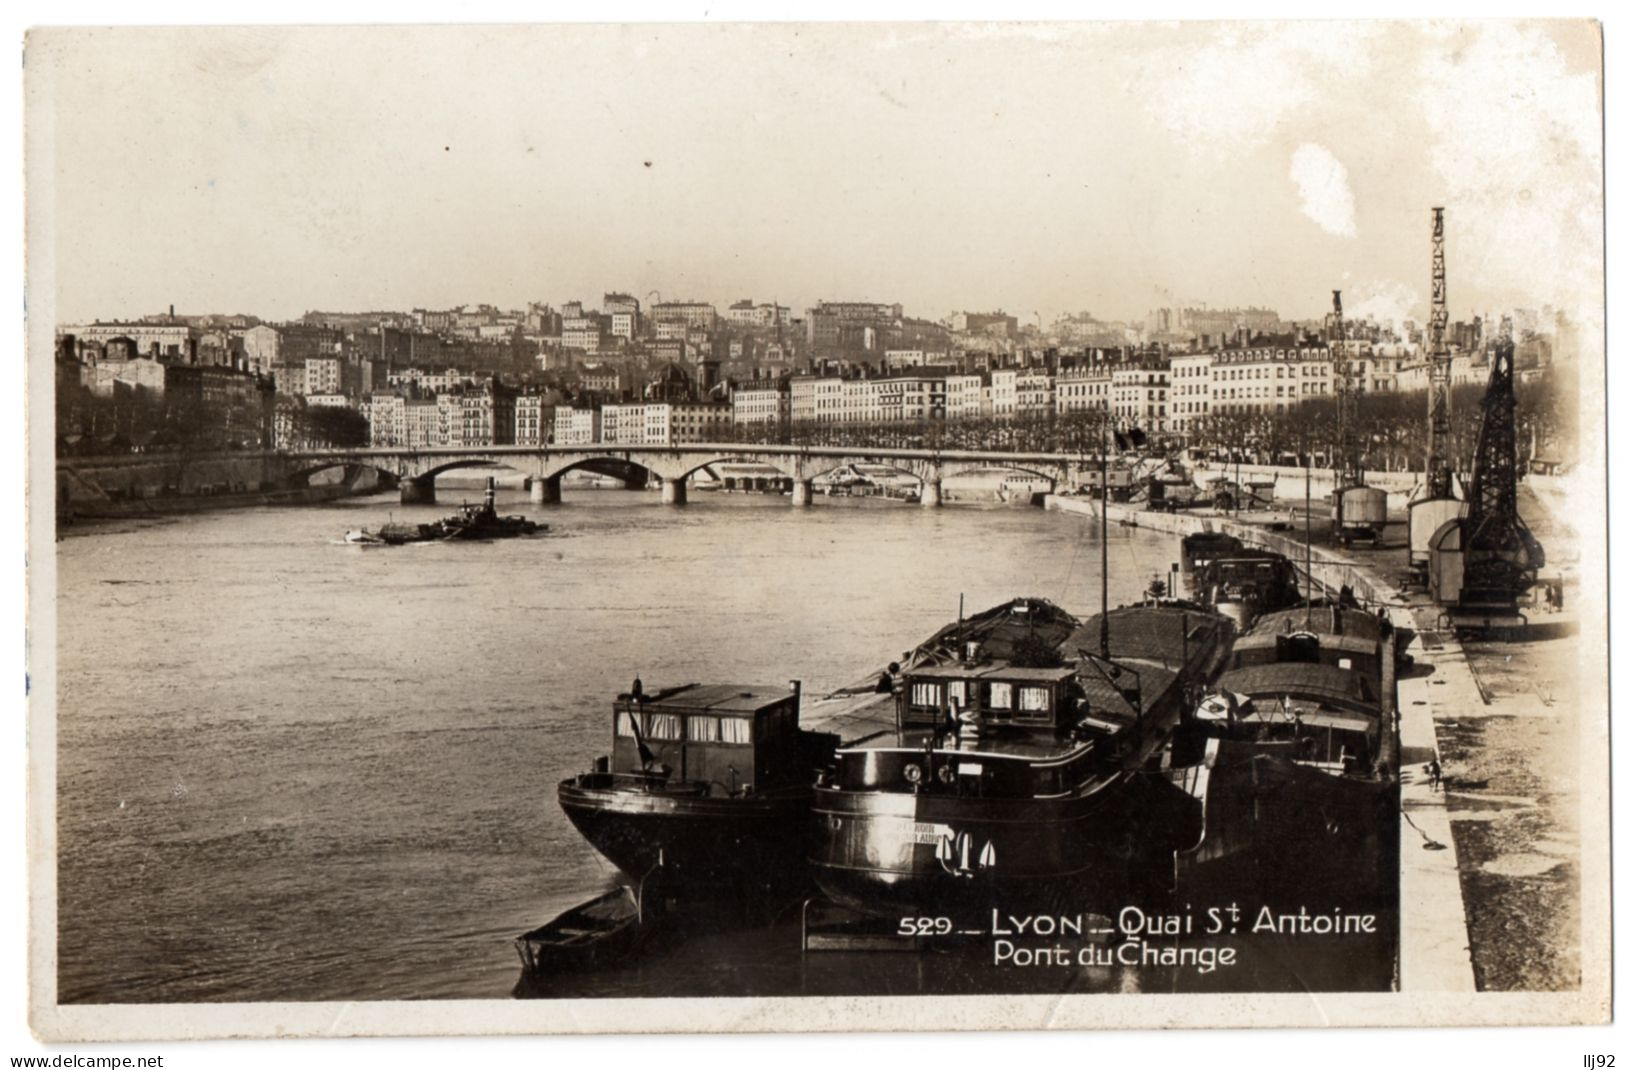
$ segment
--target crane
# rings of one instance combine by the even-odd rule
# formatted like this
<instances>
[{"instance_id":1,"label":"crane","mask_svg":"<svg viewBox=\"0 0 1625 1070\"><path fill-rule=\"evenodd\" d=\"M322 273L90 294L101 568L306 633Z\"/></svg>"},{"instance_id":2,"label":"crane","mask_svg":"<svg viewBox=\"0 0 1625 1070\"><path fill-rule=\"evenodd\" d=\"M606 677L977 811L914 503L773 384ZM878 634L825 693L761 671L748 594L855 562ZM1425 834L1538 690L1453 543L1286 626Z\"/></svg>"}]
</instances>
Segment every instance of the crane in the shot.
<instances>
[{"instance_id":1,"label":"crane","mask_svg":"<svg viewBox=\"0 0 1625 1070\"><path fill-rule=\"evenodd\" d=\"M1431 304L1428 334L1427 454L1425 476L1417 497L1410 503L1408 521L1409 563L1413 579L1419 584L1427 582L1432 558L1431 541L1444 524L1462 515L1463 503L1456 499L1454 474L1449 463L1450 399L1450 356L1446 341L1448 322L1444 244L1444 207L1432 208Z\"/></svg>"},{"instance_id":2,"label":"crane","mask_svg":"<svg viewBox=\"0 0 1625 1070\"><path fill-rule=\"evenodd\" d=\"M1337 488L1356 487L1362 482L1363 476L1360 453L1353 443L1356 398L1351 363L1348 358L1345 329L1340 291L1335 289L1332 293L1333 305L1330 335L1330 343L1336 399L1336 452L1335 457Z\"/></svg>"},{"instance_id":3,"label":"crane","mask_svg":"<svg viewBox=\"0 0 1625 1070\"><path fill-rule=\"evenodd\" d=\"M1448 312L1446 302L1446 275L1444 251L1444 207L1434 207L1433 212L1432 235L1431 301L1428 337L1428 421L1427 498L1453 499L1453 476L1448 457L1450 419L1450 357L1447 346Z\"/></svg>"},{"instance_id":4,"label":"crane","mask_svg":"<svg viewBox=\"0 0 1625 1070\"><path fill-rule=\"evenodd\" d=\"M1482 403L1483 415L1475 450L1473 471L1464 515L1441 526L1431 540L1430 590L1436 602L1448 610L1456 627L1490 628L1520 620L1518 599L1533 586L1544 563L1544 550L1518 514L1515 403L1514 345L1510 318L1503 318L1500 333L1492 348L1490 376Z\"/></svg>"}]
</instances>

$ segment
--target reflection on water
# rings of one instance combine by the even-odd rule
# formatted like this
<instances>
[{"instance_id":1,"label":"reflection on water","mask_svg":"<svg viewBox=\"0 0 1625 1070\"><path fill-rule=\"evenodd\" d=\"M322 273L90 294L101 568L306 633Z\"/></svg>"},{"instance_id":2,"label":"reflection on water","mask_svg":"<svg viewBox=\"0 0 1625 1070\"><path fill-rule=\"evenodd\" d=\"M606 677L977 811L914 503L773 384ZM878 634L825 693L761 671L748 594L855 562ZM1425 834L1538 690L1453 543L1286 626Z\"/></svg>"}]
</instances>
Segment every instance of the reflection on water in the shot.
<instances>
[{"instance_id":1,"label":"reflection on water","mask_svg":"<svg viewBox=\"0 0 1625 1070\"><path fill-rule=\"evenodd\" d=\"M554 535L498 543L366 548L338 544L344 530L386 519L427 520L449 511L460 491L442 492L442 505L402 507L391 497L85 527L59 543L59 988L63 1002L499 998L511 992L519 969L511 938L612 883L613 873L565 822L554 797L558 780L586 769L608 742L610 697L638 674L650 685L703 680L778 683L800 677L813 695L852 681L897 656L957 613L1021 595L1045 595L1083 615L1099 604L1094 529L1076 516L1007 507L927 509L853 498L793 511L783 497L697 494L687 509L664 508L652 492L580 491L546 516ZM708 931L702 924L630 970L571 981L569 995L882 991L1028 990L1022 972L944 965L940 956L802 957L793 917L743 933ZM1114 530L1112 600L1127 601L1178 556L1173 539ZM1083 970L1042 990L1156 988L1164 974ZM504 512L541 512L514 494Z\"/></svg>"}]
</instances>

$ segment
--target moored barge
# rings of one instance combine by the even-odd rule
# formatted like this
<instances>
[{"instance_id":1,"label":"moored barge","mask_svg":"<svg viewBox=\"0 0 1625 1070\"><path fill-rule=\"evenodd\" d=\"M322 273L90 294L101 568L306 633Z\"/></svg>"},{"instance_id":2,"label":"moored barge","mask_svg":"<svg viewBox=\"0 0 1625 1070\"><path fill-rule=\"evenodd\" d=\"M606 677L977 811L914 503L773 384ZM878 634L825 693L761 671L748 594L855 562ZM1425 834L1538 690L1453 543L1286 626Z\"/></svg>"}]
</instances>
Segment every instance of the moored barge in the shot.
<instances>
[{"instance_id":1,"label":"moored barge","mask_svg":"<svg viewBox=\"0 0 1625 1070\"><path fill-rule=\"evenodd\" d=\"M799 728L800 689L721 684L690 684L647 693L637 684L614 700L611 753L597 760L595 771L564 780L557 791L563 812L595 849L634 881L651 881L651 893L678 900L796 894L805 882L806 835L814 769L829 760L839 739Z\"/></svg>"},{"instance_id":2,"label":"moored barge","mask_svg":"<svg viewBox=\"0 0 1625 1070\"><path fill-rule=\"evenodd\" d=\"M1342 899L1392 897L1397 887L1399 817L1397 728L1394 693L1399 638L1386 619L1349 605L1318 605L1265 615L1235 644L1229 666L1196 714L1209 736L1205 834L1200 845L1180 857L1183 869L1201 868L1241 885L1274 892L1327 893Z\"/></svg>"},{"instance_id":3,"label":"moored barge","mask_svg":"<svg viewBox=\"0 0 1625 1070\"><path fill-rule=\"evenodd\" d=\"M946 912L1076 903L1089 896L1171 881L1173 849L1199 834L1197 805L1158 773L1164 747L1198 692L1221 669L1235 633L1230 620L1183 605L1152 603L1120 608L1082 622L1043 599L1017 599L943 629L914 653L893 679L893 730L840 750L814 789L812 863L819 890L840 906L873 913Z\"/></svg>"}]
</instances>

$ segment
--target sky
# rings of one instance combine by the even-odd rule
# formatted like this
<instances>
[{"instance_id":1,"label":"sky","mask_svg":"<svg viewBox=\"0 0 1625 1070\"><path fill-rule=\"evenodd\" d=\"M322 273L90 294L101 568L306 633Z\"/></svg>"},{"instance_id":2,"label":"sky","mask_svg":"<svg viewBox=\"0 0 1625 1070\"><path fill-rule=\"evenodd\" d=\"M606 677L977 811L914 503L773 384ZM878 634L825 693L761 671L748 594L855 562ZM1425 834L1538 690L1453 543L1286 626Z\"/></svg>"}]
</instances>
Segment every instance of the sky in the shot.
<instances>
[{"instance_id":1,"label":"sky","mask_svg":"<svg viewBox=\"0 0 1625 1070\"><path fill-rule=\"evenodd\" d=\"M900 301L911 316L1001 308L1029 323L1084 309L1102 318L1140 319L1150 307L1267 305L1294 319L1322 316L1336 287L1352 315L1426 319L1431 206L1445 205L1452 313L1555 305L1600 331L1602 299L1600 34L1585 22L1374 23L894 24L47 30L31 34L25 51L33 287L52 283L59 322L157 313L246 312L277 320L307 312L599 300L607 290L671 299L780 301L798 311L820 299Z\"/></svg>"}]
</instances>

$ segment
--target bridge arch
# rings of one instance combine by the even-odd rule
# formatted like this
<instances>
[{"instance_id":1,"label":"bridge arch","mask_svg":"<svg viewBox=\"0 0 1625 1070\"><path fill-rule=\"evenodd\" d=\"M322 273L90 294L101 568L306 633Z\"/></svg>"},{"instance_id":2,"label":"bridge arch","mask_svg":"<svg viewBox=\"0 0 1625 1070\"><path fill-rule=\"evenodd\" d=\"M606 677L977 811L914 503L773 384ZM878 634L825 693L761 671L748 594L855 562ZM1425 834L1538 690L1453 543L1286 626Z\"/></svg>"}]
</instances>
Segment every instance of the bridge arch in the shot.
<instances>
[{"instance_id":1,"label":"bridge arch","mask_svg":"<svg viewBox=\"0 0 1625 1070\"><path fill-rule=\"evenodd\" d=\"M458 469L477 468L501 469L530 478L538 473L535 465L525 463L523 457L508 458L470 457L453 459L429 469L414 474L412 478L420 480L432 480L439 476Z\"/></svg>"},{"instance_id":2,"label":"bridge arch","mask_svg":"<svg viewBox=\"0 0 1625 1070\"><path fill-rule=\"evenodd\" d=\"M296 486L309 486L313 476L329 471L354 469L374 472L381 477L387 477L392 480L400 477L389 466L352 458L336 457L329 460L325 460L293 469L286 474L285 480L288 484Z\"/></svg>"},{"instance_id":3,"label":"bridge arch","mask_svg":"<svg viewBox=\"0 0 1625 1070\"><path fill-rule=\"evenodd\" d=\"M786 478L792 480L797 478L796 466L785 464L782 459L776 456L738 455L718 455L695 462L690 458L682 457L679 465L686 470L671 473L671 477L686 480L701 470L720 465L735 465L748 464L772 468Z\"/></svg>"},{"instance_id":4,"label":"bridge arch","mask_svg":"<svg viewBox=\"0 0 1625 1070\"><path fill-rule=\"evenodd\" d=\"M960 462L953 464L945 465L941 472L942 478L955 478L967 475L976 475L1009 472L1028 475L1055 483L1061 482L1062 478L1060 473L1034 466L1027 466L1016 463L982 463Z\"/></svg>"},{"instance_id":5,"label":"bridge arch","mask_svg":"<svg viewBox=\"0 0 1625 1070\"><path fill-rule=\"evenodd\" d=\"M544 464L540 471L533 474L535 479L556 483L572 472L583 471L617 478L639 487L646 486L650 476L660 477L659 472L647 465L628 457L614 454L580 456L556 466Z\"/></svg>"}]
</instances>

